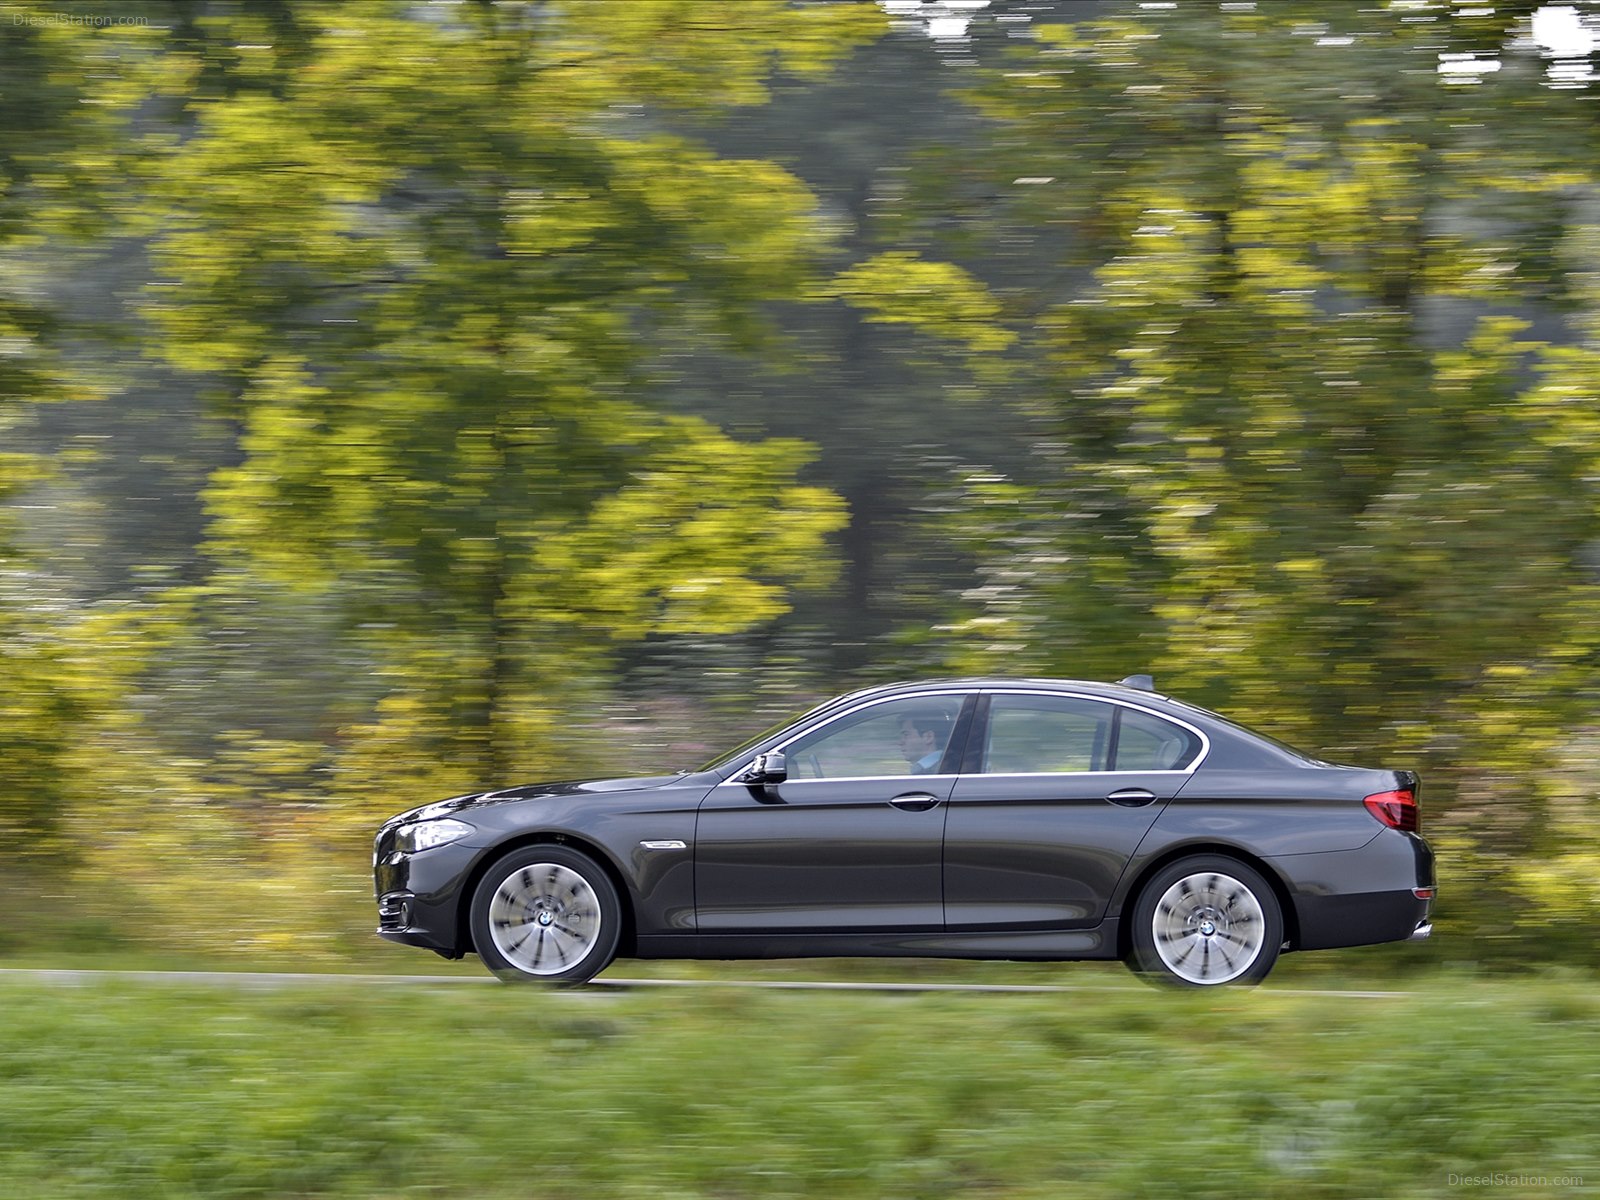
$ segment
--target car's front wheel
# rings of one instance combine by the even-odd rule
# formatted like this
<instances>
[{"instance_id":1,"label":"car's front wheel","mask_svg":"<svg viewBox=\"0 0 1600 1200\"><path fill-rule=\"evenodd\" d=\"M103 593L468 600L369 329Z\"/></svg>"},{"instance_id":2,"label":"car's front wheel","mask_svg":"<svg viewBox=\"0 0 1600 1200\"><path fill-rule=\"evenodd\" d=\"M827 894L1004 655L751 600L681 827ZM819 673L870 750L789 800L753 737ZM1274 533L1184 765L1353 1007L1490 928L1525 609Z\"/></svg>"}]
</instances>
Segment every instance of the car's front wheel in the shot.
<instances>
[{"instance_id":1,"label":"car's front wheel","mask_svg":"<svg viewBox=\"0 0 1600 1200\"><path fill-rule=\"evenodd\" d=\"M1143 888L1134 907L1128 965L1138 973L1156 982L1195 987L1229 984L1252 985L1264 978L1274 965L1283 941L1283 916L1274 890L1257 871L1240 861L1222 855L1199 855L1176 861L1156 873Z\"/></svg>"},{"instance_id":2,"label":"car's front wheel","mask_svg":"<svg viewBox=\"0 0 1600 1200\"><path fill-rule=\"evenodd\" d=\"M475 889L470 916L473 944L483 962L501 979L571 985L583 983L604 969L614 958L621 930L621 906L615 887L603 869L588 856L565 846L540 844L511 852L492 864Z\"/></svg>"}]
</instances>

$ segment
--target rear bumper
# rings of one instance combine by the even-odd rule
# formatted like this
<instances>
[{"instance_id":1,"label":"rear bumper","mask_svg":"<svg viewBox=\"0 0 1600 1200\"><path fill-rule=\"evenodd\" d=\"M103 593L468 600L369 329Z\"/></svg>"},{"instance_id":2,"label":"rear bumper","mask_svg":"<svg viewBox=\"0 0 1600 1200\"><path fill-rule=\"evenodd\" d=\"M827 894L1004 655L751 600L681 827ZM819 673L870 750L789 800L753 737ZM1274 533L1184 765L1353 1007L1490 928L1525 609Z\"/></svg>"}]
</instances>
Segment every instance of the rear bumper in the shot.
<instances>
[{"instance_id":1,"label":"rear bumper","mask_svg":"<svg viewBox=\"0 0 1600 1200\"><path fill-rule=\"evenodd\" d=\"M1423 939L1431 935L1432 890L1434 886L1433 856L1427 842L1418 835L1385 829L1359 850L1283 856L1266 860L1277 870L1289 889L1297 927L1293 949L1311 950ZM1428 893L1421 898L1415 893L1421 888Z\"/></svg>"},{"instance_id":2,"label":"rear bumper","mask_svg":"<svg viewBox=\"0 0 1600 1200\"><path fill-rule=\"evenodd\" d=\"M1356 946L1417 939L1418 930L1425 928L1432 933L1428 920L1431 901L1416 899L1409 888L1402 891L1367 893L1339 896L1302 896L1295 900L1300 930L1294 949L1307 950Z\"/></svg>"}]
</instances>

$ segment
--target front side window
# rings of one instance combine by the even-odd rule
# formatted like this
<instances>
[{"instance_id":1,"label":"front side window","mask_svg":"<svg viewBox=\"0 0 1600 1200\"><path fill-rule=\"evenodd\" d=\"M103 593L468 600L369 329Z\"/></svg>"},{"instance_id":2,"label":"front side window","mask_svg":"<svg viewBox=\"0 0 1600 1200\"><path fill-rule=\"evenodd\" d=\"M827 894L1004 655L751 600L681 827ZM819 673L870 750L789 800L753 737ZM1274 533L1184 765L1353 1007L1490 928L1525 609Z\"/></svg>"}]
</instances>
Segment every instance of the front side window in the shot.
<instances>
[{"instance_id":1,"label":"front side window","mask_svg":"<svg viewBox=\"0 0 1600 1200\"><path fill-rule=\"evenodd\" d=\"M790 779L817 779L938 774L964 698L951 695L896 699L839 718L783 746Z\"/></svg>"},{"instance_id":2,"label":"front side window","mask_svg":"<svg viewBox=\"0 0 1600 1200\"><path fill-rule=\"evenodd\" d=\"M1193 732L1147 712L1079 697L996 694L991 699L980 770L992 774L1026 774L1177 770L1185 768L1199 752L1200 740Z\"/></svg>"}]
</instances>

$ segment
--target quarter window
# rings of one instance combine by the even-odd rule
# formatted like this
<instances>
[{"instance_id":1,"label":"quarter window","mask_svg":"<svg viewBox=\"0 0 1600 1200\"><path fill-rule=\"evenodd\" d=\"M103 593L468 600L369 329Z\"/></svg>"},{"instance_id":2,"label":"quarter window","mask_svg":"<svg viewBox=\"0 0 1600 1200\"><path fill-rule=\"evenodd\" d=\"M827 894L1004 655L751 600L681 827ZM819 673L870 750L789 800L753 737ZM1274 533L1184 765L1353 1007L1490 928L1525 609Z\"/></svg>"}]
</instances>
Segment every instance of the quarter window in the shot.
<instances>
[{"instance_id":1,"label":"quarter window","mask_svg":"<svg viewBox=\"0 0 1600 1200\"><path fill-rule=\"evenodd\" d=\"M1117 741L1116 770L1126 771L1176 770L1186 767L1200 750L1199 738L1188 730L1148 713L1124 708Z\"/></svg>"}]
</instances>

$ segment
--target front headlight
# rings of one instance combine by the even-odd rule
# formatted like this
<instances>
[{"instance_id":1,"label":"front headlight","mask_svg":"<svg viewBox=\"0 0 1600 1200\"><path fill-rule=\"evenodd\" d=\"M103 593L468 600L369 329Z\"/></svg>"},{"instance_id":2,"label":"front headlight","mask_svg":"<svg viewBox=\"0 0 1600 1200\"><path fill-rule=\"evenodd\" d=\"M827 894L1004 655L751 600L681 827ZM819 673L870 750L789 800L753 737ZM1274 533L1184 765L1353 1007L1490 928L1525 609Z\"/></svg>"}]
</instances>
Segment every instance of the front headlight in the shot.
<instances>
[{"instance_id":1,"label":"front headlight","mask_svg":"<svg viewBox=\"0 0 1600 1200\"><path fill-rule=\"evenodd\" d=\"M414 822L400 827L395 836L395 849L404 852L415 852L425 850L456 841L474 832L474 827L462 821L448 818Z\"/></svg>"}]
</instances>

